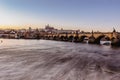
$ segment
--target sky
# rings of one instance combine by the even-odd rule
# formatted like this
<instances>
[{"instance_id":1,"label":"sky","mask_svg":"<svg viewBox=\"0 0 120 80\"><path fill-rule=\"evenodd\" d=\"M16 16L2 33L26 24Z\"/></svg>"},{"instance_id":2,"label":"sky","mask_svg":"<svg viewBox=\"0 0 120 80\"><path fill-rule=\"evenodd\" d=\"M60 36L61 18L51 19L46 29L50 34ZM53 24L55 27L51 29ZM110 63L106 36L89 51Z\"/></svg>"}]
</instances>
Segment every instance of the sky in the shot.
<instances>
[{"instance_id":1,"label":"sky","mask_svg":"<svg viewBox=\"0 0 120 80\"><path fill-rule=\"evenodd\" d=\"M113 27L117 29L117 31L120 31L120 0L0 0L0 28L18 28L16 27L22 28L26 28L30 27L34 28L39 27L37 28L42 28L47 24L49 24L54 27L60 29L60 28L67 29L78 29L86 31L93 31L91 30L100 31L112 31Z\"/></svg>"}]
</instances>

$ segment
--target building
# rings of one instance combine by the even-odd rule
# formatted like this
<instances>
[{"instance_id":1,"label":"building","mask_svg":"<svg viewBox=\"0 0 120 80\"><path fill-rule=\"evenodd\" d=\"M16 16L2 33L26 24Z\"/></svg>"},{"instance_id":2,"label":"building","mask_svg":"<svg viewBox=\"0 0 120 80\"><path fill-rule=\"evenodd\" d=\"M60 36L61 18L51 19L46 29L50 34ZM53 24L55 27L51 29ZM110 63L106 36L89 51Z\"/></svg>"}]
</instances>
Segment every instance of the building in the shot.
<instances>
[{"instance_id":1,"label":"building","mask_svg":"<svg viewBox=\"0 0 120 80\"><path fill-rule=\"evenodd\" d=\"M57 33L60 34L69 33L67 34L76 33L80 33L80 30L68 30L60 29L62 30L58 30Z\"/></svg>"},{"instance_id":2,"label":"building","mask_svg":"<svg viewBox=\"0 0 120 80\"><path fill-rule=\"evenodd\" d=\"M53 27L49 26L49 24L45 26L45 32L52 33L56 33L58 30Z\"/></svg>"}]
</instances>

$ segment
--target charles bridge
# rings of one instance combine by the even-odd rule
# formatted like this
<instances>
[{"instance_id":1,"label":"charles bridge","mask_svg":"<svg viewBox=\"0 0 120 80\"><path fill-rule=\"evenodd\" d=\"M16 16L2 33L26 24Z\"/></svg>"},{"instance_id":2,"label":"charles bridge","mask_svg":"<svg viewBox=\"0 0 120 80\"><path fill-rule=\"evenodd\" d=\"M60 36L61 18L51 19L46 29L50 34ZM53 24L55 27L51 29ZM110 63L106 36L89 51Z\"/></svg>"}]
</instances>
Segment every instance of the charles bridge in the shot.
<instances>
[{"instance_id":1,"label":"charles bridge","mask_svg":"<svg viewBox=\"0 0 120 80\"><path fill-rule=\"evenodd\" d=\"M53 32L55 33L49 32L42 32L38 30L37 30L34 32L33 32L30 30L26 32L20 33L22 32L12 33L4 34L0 34L0 38L20 39L42 39L49 40L64 41L71 42L82 43L86 42L92 44L100 44L101 41L108 41L112 42L110 44L114 46L120 46L120 33L118 32L114 29L113 32L93 32L95 31L89 32L77 32L79 31L68 33L69 32L59 33L55 32L57 33Z\"/></svg>"},{"instance_id":2,"label":"charles bridge","mask_svg":"<svg viewBox=\"0 0 120 80\"><path fill-rule=\"evenodd\" d=\"M73 33L66 33L56 34L58 33L50 34L52 33L41 35L42 40L43 39L52 40L61 41L76 42L83 42L88 41L88 43L95 44L100 44L100 42L101 40L106 41L111 41L111 44L116 46L120 46L120 35L117 31L116 33L116 30L113 30L113 32L103 32L105 33L99 32L93 32L93 31L90 33L77 33L79 32Z\"/></svg>"}]
</instances>

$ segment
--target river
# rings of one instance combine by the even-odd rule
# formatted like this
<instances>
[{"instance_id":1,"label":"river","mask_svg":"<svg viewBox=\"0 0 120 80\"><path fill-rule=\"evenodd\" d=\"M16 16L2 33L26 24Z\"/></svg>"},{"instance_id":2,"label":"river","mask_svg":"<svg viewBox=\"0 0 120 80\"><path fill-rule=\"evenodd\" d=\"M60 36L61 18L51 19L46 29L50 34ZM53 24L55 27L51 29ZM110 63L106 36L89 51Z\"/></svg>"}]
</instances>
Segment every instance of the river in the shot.
<instances>
[{"instance_id":1,"label":"river","mask_svg":"<svg viewBox=\"0 0 120 80\"><path fill-rule=\"evenodd\" d=\"M19 39L21 40L13 39L0 39L0 80L120 80L120 48L110 47L112 46L98 45L84 44L80 43L64 42L55 41L45 40L29 40Z\"/></svg>"}]
</instances>

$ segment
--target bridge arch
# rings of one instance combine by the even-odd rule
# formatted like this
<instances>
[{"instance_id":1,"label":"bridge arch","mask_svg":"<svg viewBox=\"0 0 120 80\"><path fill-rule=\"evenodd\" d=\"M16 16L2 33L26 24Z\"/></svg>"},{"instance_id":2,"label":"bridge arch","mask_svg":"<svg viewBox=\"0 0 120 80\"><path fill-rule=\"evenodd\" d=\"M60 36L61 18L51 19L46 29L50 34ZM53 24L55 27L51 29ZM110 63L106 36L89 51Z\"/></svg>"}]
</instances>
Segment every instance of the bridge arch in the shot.
<instances>
[{"instance_id":1,"label":"bridge arch","mask_svg":"<svg viewBox=\"0 0 120 80\"><path fill-rule=\"evenodd\" d=\"M71 34L68 38L69 41L72 42L74 38L73 34L72 36Z\"/></svg>"},{"instance_id":2,"label":"bridge arch","mask_svg":"<svg viewBox=\"0 0 120 80\"><path fill-rule=\"evenodd\" d=\"M61 36L60 39L62 41L68 41L68 38L70 37L66 36Z\"/></svg>"},{"instance_id":3,"label":"bridge arch","mask_svg":"<svg viewBox=\"0 0 120 80\"><path fill-rule=\"evenodd\" d=\"M74 36L74 42L80 42L80 40L79 36Z\"/></svg>"},{"instance_id":4,"label":"bridge arch","mask_svg":"<svg viewBox=\"0 0 120 80\"><path fill-rule=\"evenodd\" d=\"M88 37L89 38L88 36L84 35L80 37L80 42L81 42L85 41L83 40Z\"/></svg>"},{"instance_id":5,"label":"bridge arch","mask_svg":"<svg viewBox=\"0 0 120 80\"><path fill-rule=\"evenodd\" d=\"M60 36L60 40L63 41L64 40L64 36Z\"/></svg>"},{"instance_id":6,"label":"bridge arch","mask_svg":"<svg viewBox=\"0 0 120 80\"><path fill-rule=\"evenodd\" d=\"M56 40L56 36L55 37L54 35L53 40Z\"/></svg>"},{"instance_id":7,"label":"bridge arch","mask_svg":"<svg viewBox=\"0 0 120 80\"><path fill-rule=\"evenodd\" d=\"M95 39L95 43L98 44L100 44L100 42L102 39L107 41L111 40L109 39L111 38L105 35L101 35L99 36Z\"/></svg>"},{"instance_id":8,"label":"bridge arch","mask_svg":"<svg viewBox=\"0 0 120 80\"><path fill-rule=\"evenodd\" d=\"M93 44L95 43L96 38L94 36L90 36L88 42L88 43Z\"/></svg>"}]
</instances>

